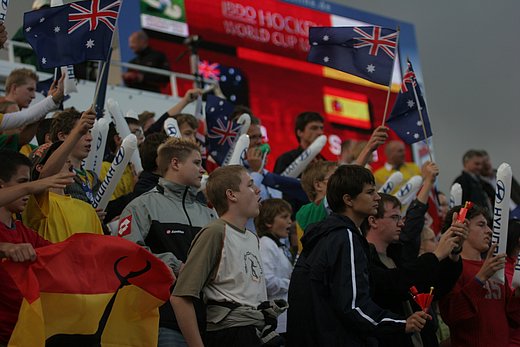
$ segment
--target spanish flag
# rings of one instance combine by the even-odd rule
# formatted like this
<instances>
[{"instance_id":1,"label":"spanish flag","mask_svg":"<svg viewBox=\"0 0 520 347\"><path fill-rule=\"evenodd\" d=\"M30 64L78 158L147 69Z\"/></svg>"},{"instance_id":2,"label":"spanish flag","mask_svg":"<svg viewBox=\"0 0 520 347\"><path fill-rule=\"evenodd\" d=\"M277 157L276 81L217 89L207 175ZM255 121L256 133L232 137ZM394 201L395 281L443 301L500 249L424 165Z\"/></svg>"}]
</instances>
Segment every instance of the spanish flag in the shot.
<instances>
[{"instance_id":1,"label":"spanish flag","mask_svg":"<svg viewBox=\"0 0 520 347\"><path fill-rule=\"evenodd\" d=\"M345 90L338 89L325 86L323 88L324 106L327 117L330 122L364 129L371 129L371 124L368 100L366 95Z\"/></svg>"},{"instance_id":2,"label":"spanish flag","mask_svg":"<svg viewBox=\"0 0 520 347\"><path fill-rule=\"evenodd\" d=\"M37 258L35 262L15 263L6 261L3 265L11 276L23 295L18 321L8 345L13 347L90 346L116 347L131 346L157 346L159 313L158 308L170 297L170 288L174 281L171 272L163 262L143 248L132 242L116 237L91 234L75 234L65 241L37 249Z\"/></svg>"}]
</instances>

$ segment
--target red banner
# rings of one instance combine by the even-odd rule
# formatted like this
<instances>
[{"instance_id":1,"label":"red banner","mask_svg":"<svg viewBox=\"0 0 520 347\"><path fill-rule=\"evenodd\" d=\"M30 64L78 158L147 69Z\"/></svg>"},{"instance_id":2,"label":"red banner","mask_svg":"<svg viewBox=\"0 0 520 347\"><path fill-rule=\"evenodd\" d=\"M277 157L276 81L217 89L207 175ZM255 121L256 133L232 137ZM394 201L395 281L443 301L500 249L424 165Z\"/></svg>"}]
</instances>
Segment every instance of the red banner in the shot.
<instances>
[{"instance_id":1,"label":"red banner","mask_svg":"<svg viewBox=\"0 0 520 347\"><path fill-rule=\"evenodd\" d=\"M308 28L312 26L331 26L330 14L328 14L297 6L272 0L255 1L239 0L216 1L208 0L191 0L185 2L187 18L191 35L201 35L203 40L229 45L240 46L291 57L305 59L309 49L308 36Z\"/></svg>"}]
</instances>

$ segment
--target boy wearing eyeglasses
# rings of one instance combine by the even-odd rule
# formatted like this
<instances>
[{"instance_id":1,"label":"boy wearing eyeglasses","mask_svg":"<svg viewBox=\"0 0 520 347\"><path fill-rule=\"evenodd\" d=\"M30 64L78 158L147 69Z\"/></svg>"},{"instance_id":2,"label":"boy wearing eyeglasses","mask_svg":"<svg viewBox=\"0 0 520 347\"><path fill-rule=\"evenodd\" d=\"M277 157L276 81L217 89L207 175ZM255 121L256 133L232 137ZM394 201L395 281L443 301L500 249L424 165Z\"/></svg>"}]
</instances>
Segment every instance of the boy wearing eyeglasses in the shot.
<instances>
[{"instance_id":1,"label":"boy wearing eyeglasses","mask_svg":"<svg viewBox=\"0 0 520 347\"><path fill-rule=\"evenodd\" d=\"M419 257L415 253L415 259L410 260L402 256L406 252L408 257L418 249L414 234L420 235L422 228L418 230L405 229L405 221L401 214L401 203L394 195L379 193L381 199L376 213L368 217L364 225L366 233L366 238L370 245L369 260L369 275L372 292L371 296L376 304L397 314L408 316L414 312L422 309L413 301L409 291L413 285L421 292L428 292L432 286L435 290L433 297L437 299L451 290L462 270L460 256L451 252L459 246L459 238L465 238L468 229L461 223L457 223L455 218L448 232L443 235L433 252L423 254ZM412 334L398 333L377 337L379 346L415 346L434 347L438 346L436 334L437 324L433 321L428 321L423 329ZM400 237L405 233L409 234L402 238L408 241L402 242ZM424 212L421 219L424 226Z\"/></svg>"}]
</instances>

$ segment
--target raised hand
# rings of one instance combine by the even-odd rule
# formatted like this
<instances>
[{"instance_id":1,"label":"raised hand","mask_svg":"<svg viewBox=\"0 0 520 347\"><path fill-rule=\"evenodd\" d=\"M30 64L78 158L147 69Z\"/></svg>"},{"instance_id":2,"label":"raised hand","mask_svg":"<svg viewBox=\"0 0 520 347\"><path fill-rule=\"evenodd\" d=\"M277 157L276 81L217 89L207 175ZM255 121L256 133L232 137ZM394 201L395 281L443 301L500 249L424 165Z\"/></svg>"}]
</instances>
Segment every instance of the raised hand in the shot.
<instances>
[{"instance_id":1,"label":"raised hand","mask_svg":"<svg viewBox=\"0 0 520 347\"><path fill-rule=\"evenodd\" d=\"M58 104L63 100L64 96L64 82L65 76L63 73L58 81L54 80L48 92L48 95L51 95L53 100L56 104Z\"/></svg>"},{"instance_id":2,"label":"raised hand","mask_svg":"<svg viewBox=\"0 0 520 347\"><path fill-rule=\"evenodd\" d=\"M497 244L493 243L488 251L486 258L481 268L475 277L481 282L484 283L499 270L503 269L505 267L506 259L506 254L501 254L493 255L494 251L498 246Z\"/></svg>"}]
</instances>

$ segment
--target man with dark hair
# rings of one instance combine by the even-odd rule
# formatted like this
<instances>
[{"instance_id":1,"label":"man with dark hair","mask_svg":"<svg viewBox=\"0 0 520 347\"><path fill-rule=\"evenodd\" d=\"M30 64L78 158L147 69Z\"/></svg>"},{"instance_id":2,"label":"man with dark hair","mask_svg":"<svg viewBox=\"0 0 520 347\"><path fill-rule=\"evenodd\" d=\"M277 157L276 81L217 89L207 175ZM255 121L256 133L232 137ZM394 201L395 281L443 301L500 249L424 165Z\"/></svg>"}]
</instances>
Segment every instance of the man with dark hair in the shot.
<instances>
[{"instance_id":1,"label":"man with dark hair","mask_svg":"<svg viewBox=\"0 0 520 347\"><path fill-rule=\"evenodd\" d=\"M406 320L376 305L371 299L368 278L368 244L360 230L361 223L370 215L376 214L380 198L375 187L374 177L369 170L357 165L341 165L329 179L327 189L327 200L333 213L323 221L310 227L302 239L303 248L292 275L289 290L289 300L287 346L368 346L372 334L399 332L408 333L420 331L431 317L423 311L414 313Z\"/></svg>"},{"instance_id":2,"label":"man with dark hair","mask_svg":"<svg viewBox=\"0 0 520 347\"><path fill-rule=\"evenodd\" d=\"M299 144L298 148L284 153L277 158L273 172L279 174L281 174L297 157L313 143L316 138L323 134L323 126L324 120L322 116L315 112L303 112L297 116L294 131ZM324 159L320 154L316 157L320 160Z\"/></svg>"},{"instance_id":3,"label":"man with dark hair","mask_svg":"<svg viewBox=\"0 0 520 347\"><path fill-rule=\"evenodd\" d=\"M401 185L405 184L411 177L421 174L420 169L414 162L406 162L406 149L405 144L401 141L395 140L390 142L385 146L386 164L374 172L377 187L381 187L392 174L398 171L403 174L403 179L402 183L396 186L393 192L397 191Z\"/></svg>"},{"instance_id":4,"label":"man with dark hair","mask_svg":"<svg viewBox=\"0 0 520 347\"><path fill-rule=\"evenodd\" d=\"M469 201L489 210L492 208L492 203L486 193L486 189L483 185L490 185L480 177L485 157L484 153L478 150L468 150L463 157L463 171L454 181L454 183L459 183L462 188L462 202ZM493 191L492 187L487 188Z\"/></svg>"},{"instance_id":5,"label":"man with dark hair","mask_svg":"<svg viewBox=\"0 0 520 347\"><path fill-rule=\"evenodd\" d=\"M148 38L147 34L143 31L137 31L130 35L128 43L130 48L137 56L128 62L132 64L141 65L160 69L169 70L169 64L167 58L163 53L156 51L149 47ZM169 82L169 77L165 75L162 75L130 69L122 75L123 79L128 87L151 91L160 92L161 86Z\"/></svg>"},{"instance_id":6,"label":"man with dark hair","mask_svg":"<svg viewBox=\"0 0 520 347\"><path fill-rule=\"evenodd\" d=\"M394 195L379 193L381 198L376 215L369 216L366 222L366 237L370 245L370 253L369 260L370 272L371 296L376 304L397 314L406 316L421 308L410 298L409 290L413 285L421 292L428 292L431 287L435 287L435 298L439 299L453 288L462 270L462 263L458 254L450 254L459 245L459 238L464 239L467 233L463 224L454 222L450 225L450 231L444 234L436 247L432 252L424 253L419 258L414 243L419 238L424 224L424 210L422 215L409 217L422 219L422 223L415 225L415 230L409 227L401 216L401 203ZM437 347L436 327L433 322L428 321L421 333L409 334L399 333L378 337L378 346L385 347L395 346L410 347L416 346ZM406 248L411 249L414 254L408 262L402 254L411 252ZM427 193L430 189L426 189L423 193ZM406 237L400 238L404 233Z\"/></svg>"}]
</instances>

